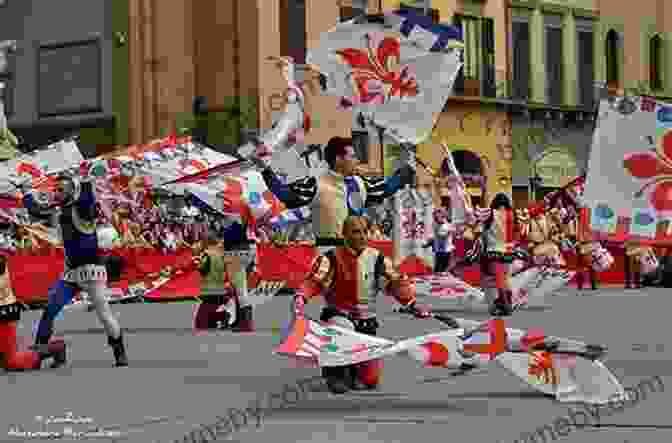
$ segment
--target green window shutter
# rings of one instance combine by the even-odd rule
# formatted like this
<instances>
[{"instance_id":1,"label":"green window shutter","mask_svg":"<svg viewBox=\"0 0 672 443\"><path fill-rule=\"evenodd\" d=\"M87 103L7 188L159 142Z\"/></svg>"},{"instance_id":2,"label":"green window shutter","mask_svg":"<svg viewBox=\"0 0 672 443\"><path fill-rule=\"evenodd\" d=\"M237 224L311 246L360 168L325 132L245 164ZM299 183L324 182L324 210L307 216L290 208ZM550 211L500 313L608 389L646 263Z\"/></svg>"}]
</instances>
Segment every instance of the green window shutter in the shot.
<instances>
[{"instance_id":1,"label":"green window shutter","mask_svg":"<svg viewBox=\"0 0 672 443\"><path fill-rule=\"evenodd\" d=\"M520 21L516 20L512 22L513 65L513 75L512 96L516 99L527 100L530 96L531 70L530 37L530 25L528 21Z\"/></svg>"},{"instance_id":2,"label":"green window shutter","mask_svg":"<svg viewBox=\"0 0 672 443\"><path fill-rule=\"evenodd\" d=\"M481 76L482 84L482 95L486 97L496 97L495 58L495 40L494 19L490 18L484 18L481 20L482 62Z\"/></svg>"}]
</instances>

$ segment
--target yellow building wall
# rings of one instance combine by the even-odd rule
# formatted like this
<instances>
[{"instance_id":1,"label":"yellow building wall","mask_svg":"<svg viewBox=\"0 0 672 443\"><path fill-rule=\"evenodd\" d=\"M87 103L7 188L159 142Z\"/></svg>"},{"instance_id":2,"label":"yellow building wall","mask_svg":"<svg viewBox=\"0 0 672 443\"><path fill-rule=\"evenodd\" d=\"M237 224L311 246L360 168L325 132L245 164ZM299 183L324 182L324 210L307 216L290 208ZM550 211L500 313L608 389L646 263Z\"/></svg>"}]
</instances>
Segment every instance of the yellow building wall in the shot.
<instances>
[{"instance_id":1,"label":"yellow building wall","mask_svg":"<svg viewBox=\"0 0 672 443\"><path fill-rule=\"evenodd\" d=\"M497 193L504 192L510 195L512 191L511 182L512 167L511 130L510 120L506 112L476 104L462 104L452 107L450 102L447 111L441 113L431 137L426 143L418 146L417 153L418 158L433 169L438 170L446 157L439 143L445 143L454 150L467 150L476 154L481 160L483 173L487 178L486 193L483 197L483 203L487 205ZM418 187L427 188L430 184L430 177L420 169L418 175Z\"/></svg>"}]
</instances>

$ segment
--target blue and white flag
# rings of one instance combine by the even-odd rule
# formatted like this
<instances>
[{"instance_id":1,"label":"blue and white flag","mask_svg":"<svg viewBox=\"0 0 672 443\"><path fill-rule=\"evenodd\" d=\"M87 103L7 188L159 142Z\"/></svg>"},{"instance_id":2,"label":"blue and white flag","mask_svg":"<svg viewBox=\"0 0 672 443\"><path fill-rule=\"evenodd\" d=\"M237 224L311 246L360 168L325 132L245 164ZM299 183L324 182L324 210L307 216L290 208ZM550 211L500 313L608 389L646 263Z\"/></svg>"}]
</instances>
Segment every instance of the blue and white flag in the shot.
<instances>
[{"instance_id":1,"label":"blue and white flag","mask_svg":"<svg viewBox=\"0 0 672 443\"><path fill-rule=\"evenodd\" d=\"M363 17L339 24L321 38L319 46L308 53L307 62L316 67L327 77L327 94L341 97L341 106L369 114L373 124L387 129L389 135L403 143L420 144L430 135L434 124L452 91L455 79L461 66L461 31L458 27L433 24L430 18L410 10L405 10L374 17Z\"/></svg>"}]
</instances>

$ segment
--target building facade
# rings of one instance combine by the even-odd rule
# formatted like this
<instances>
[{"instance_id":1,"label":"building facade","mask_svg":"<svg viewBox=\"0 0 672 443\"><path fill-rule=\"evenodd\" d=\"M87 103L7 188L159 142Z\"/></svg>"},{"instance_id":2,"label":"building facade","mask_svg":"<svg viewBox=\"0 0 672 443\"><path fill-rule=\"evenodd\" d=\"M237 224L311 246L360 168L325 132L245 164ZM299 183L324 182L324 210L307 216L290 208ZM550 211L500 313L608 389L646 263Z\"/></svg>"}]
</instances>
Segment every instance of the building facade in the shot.
<instances>
[{"instance_id":1,"label":"building facade","mask_svg":"<svg viewBox=\"0 0 672 443\"><path fill-rule=\"evenodd\" d=\"M636 3L636 14L632 2L620 0L576 0L568 2L511 1L511 63L512 97L526 100L526 106L518 110L513 118L512 130L514 150L514 195L521 204L529 198L537 199L550 190L566 181L570 172L579 174L587 168L598 98L610 95L650 95L667 101L672 95L672 4L664 0L644 0ZM529 181L538 177L536 184Z\"/></svg>"},{"instance_id":2,"label":"building facade","mask_svg":"<svg viewBox=\"0 0 672 443\"><path fill-rule=\"evenodd\" d=\"M17 40L19 51L10 59L11 67L0 79L7 85L4 92L10 127L24 142L25 147L78 132L89 155L113 149L115 145L142 143L176 130L206 126L208 142L220 146L231 146L240 143L246 130L262 131L270 128L274 113L282 109L286 86L279 69L266 60L272 56L293 56L298 63L304 62L306 51L320 36L350 14L356 14L361 8L359 3L316 0L172 0L169 9L152 0L66 0L55 2L40 0L23 0L19 2L9 2L0 9L0 40ZM338 111L336 98L321 96L317 82L307 82L307 110L315 123L305 142L323 144L333 135L351 135L352 113ZM383 174L381 149L372 149L368 156L369 173ZM195 109L194 102L196 97L207 111L204 118Z\"/></svg>"},{"instance_id":3,"label":"building facade","mask_svg":"<svg viewBox=\"0 0 672 443\"><path fill-rule=\"evenodd\" d=\"M3 92L8 125L22 142L20 149L29 149L32 145L46 143L75 131L82 133L84 149L95 153L97 143L113 143L118 139L122 141L128 127L128 88L126 83L127 49L123 37L127 31L126 14L123 3L104 0L66 0L55 2L40 0L6 1L0 9L0 40L17 40L17 50L10 58L10 67L0 80L7 85Z\"/></svg>"},{"instance_id":4,"label":"building facade","mask_svg":"<svg viewBox=\"0 0 672 443\"><path fill-rule=\"evenodd\" d=\"M464 45L464 66L455 83L454 92L438 118L431 138L417 148L418 156L434 169L439 169L446 156L439 144L445 142L453 151L456 164L463 176L474 204L487 205L498 192L511 193L511 146L510 139L511 127L507 104L499 98L506 96L501 86L507 81L507 43L506 36L507 10L502 0L418 0L414 1L372 0L376 4L380 3L385 11L403 7L413 7L418 11L424 11L439 23L461 26ZM427 188L431 179L423 170L418 172L418 186ZM440 189L434 203L440 203L441 193Z\"/></svg>"},{"instance_id":5,"label":"building facade","mask_svg":"<svg viewBox=\"0 0 672 443\"><path fill-rule=\"evenodd\" d=\"M595 85L599 78L599 5L594 0L571 0L567 2L543 1L524 2L511 0L508 5L510 14L509 37L511 48L509 64L510 94L512 101L520 105L512 109L513 183L514 203L519 206L538 200L546 193L565 185L569 181L586 170L592 138L596 104Z\"/></svg>"},{"instance_id":6,"label":"building facade","mask_svg":"<svg viewBox=\"0 0 672 443\"><path fill-rule=\"evenodd\" d=\"M600 22L596 37L597 59L597 73L600 80L607 83L610 93L614 94L632 92L640 92L666 99L672 97L672 4L664 0L643 0L636 3L637 14L633 14L633 5L625 1L595 0L600 10Z\"/></svg>"}]
</instances>

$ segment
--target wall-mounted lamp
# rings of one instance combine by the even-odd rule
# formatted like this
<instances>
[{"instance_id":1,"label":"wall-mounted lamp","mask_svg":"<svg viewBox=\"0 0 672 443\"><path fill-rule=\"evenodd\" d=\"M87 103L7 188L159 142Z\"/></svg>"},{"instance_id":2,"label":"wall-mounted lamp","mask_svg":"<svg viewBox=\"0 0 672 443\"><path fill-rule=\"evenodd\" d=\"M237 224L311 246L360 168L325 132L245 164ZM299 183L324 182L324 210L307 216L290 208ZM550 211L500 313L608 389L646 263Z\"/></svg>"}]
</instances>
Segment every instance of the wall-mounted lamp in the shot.
<instances>
[{"instance_id":1,"label":"wall-mounted lamp","mask_svg":"<svg viewBox=\"0 0 672 443\"><path fill-rule=\"evenodd\" d=\"M126 45L127 41L127 37L126 33L120 31L116 31L114 34L114 38L115 44L118 47L122 47Z\"/></svg>"}]
</instances>

